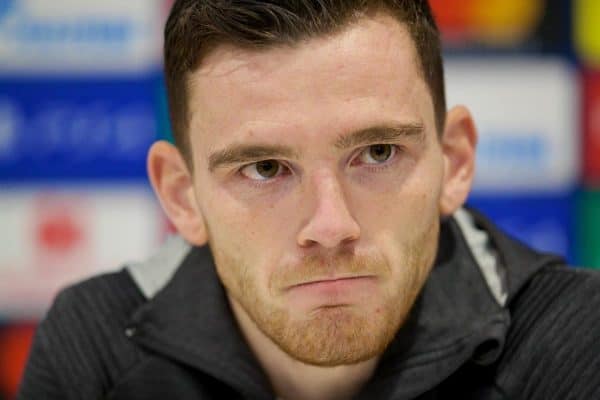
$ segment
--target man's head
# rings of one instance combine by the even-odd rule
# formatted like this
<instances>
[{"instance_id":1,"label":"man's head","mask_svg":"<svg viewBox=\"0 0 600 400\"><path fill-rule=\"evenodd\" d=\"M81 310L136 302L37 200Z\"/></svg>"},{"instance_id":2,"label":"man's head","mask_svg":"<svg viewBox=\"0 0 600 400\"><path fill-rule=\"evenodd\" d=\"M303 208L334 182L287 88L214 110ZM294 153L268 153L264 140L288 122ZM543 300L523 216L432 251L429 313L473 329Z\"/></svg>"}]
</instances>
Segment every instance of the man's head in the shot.
<instances>
[{"instance_id":1,"label":"man's head","mask_svg":"<svg viewBox=\"0 0 600 400\"><path fill-rule=\"evenodd\" d=\"M416 47L420 73L430 90L434 104L438 131L443 128L446 110L442 61L438 30L427 2L423 0L330 0L261 1L180 0L175 2L165 29L165 72L172 125L176 144L189 161L190 157L188 136L189 120L189 77L216 46L228 44L248 49L257 49L281 46L297 46L306 40L335 34L356 21L381 11L387 12L399 21L404 23Z\"/></svg>"},{"instance_id":2,"label":"man's head","mask_svg":"<svg viewBox=\"0 0 600 400\"><path fill-rule=\"evenodd\" d=\"M455 108L445 115L442 74L437 33L425 1L301 1L279 2L186 0L176 2L166 29L166 69L173 126L181 151L163 142L155 144L149 154L149 174L162 205L182 236L195 245L210 244L219 274L239 321L245 320L292 357L310 364L330 366L356 363L381 354L405 319L426 279L436 255L440 218L453 212L463 204L471 185L476 134L470 117L465 108Z\"/></svg>"}]
</instances>

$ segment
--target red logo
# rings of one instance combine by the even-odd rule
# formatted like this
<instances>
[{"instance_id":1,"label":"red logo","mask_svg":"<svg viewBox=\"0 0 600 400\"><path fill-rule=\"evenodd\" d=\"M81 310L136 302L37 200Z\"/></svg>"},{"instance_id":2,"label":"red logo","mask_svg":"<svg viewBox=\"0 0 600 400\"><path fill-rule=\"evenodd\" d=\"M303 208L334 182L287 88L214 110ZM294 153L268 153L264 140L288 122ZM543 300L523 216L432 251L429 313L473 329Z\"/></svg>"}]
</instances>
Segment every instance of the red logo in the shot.
<instances>
[{"instance_id":1,"label":"red logo","mask_svg":"<svg viewBox=\"0 0 600 400\"><path fill-rule=\"evenodd\" d=\"M62 195L44 194L36 200L34 235L38 268L46 274L54 275L60 271L67 271L85 268L92 258L90 231L90 208L85 198L80 195Z\"/></svg>"},{"instance_id":2,"label":"red logo","mask_svg":"<svg viewBox=\"0 0 600 400\"><path fill-rule=\"evenodd\" d=\"M77 247L82 242L83 231L81 227L75 217L67 212L60 211L56 213L49 213L49 215L45 215L43 220L41 220L38 229L38 233L37 237L39 246L49 251L60 253L67 253Z\"/></svg>"}]
</instances>

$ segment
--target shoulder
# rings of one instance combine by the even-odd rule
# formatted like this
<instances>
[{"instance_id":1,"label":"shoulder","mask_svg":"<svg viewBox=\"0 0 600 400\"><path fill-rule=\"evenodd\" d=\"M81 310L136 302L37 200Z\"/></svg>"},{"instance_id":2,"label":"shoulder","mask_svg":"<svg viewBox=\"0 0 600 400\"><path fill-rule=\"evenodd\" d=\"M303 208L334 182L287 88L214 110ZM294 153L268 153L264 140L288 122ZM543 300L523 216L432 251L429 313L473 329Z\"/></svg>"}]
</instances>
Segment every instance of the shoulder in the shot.
<instances>
[{"instance_id":1,"label":"shoulder","mask_svg":"<svg viewBox=\"0 0 600 400\"><path fill-rule=\"evenodd\" d=\"M528 398L560 399L564 398L585 399L600 395L600 323L600 271L571 268L559 265L552 265L542 269L535 274L509 304L512 322L506 341L505 352L500 362L501 376L501 386L507 388L509 393L521 393Z\"/></svg>"},{"instance_id":2,"label":"shoulder","mask_svg":"<svg viewBox=\"0 0 600 400\"><path fill-rule=\"evenodd\" d=\"M126 269L117 272L99 275L68 287L59 292L46 316L40 325L39 330L45 334L46 340L64 341L63 345L78 344L86 339L93 345L93 339L104 339L113 341L117 334L124 331L133 312L146 301Z\"/></svg>"},{"instance_id":3,"label":"shoulder","mask_svg":"<svg viewBox=\"0 0 600 400\"><path fill-rule=\"evenodd\" d=\"M36 346L42 349L47 360L59 375L62 386L81 394L86 393L92 398L100 391L106 390L118 379L120 374L134 365L139 359L139 353L124 334L131 314L146 301L126 270L117 272L98 276L66 288L59 293L45 318L41 323L36 334Z\"/></svg>"},{"instance_id":4,"label":"shoulder","mask_svg":"<svg viewBox=\"0 0 600 400\"><path fill-rule=\"evenodd\" d=\"M568 267L564 265L550 265L543 268L533 275L529 281L511 301L509 305L515 323L523 318L541 321L552 316L559 319L576 314L581 317L585 315L600 315L600 270L585 269ZM531 311L535 314L530 315Z\"/></svg>"},{"instance_id":5,"label":"shoulder","mask_svg":"<svg viewBox=\"0 0 600 400\"><path fill-rule=\"evenodd\" d=\"M132 312L146 301L126 269L121 271L99 275L68 287L60 291L54 301L39 329L47 333L61 333L61 335L74 336L86 334L96 336L113 334L114 330L124 328Z\"/></svg>"},{"instance_id":6,"label":"shoulder","mask_svg":"<svg viewBox=\"0 0 600 400\"><path fill-rule=\"evenodd\" d=\"M104 313L123 312L127 312L144 302L144 298L126 269L123 269L117 272L108 273L96 276L67 287L59 292L54 301L51 308L48 313L47 318L54 317L59 317L55 314L60 314L60 317L65 317L76 310L83 311L94 311L95 315Z\"/></svg>"}]
</instances>

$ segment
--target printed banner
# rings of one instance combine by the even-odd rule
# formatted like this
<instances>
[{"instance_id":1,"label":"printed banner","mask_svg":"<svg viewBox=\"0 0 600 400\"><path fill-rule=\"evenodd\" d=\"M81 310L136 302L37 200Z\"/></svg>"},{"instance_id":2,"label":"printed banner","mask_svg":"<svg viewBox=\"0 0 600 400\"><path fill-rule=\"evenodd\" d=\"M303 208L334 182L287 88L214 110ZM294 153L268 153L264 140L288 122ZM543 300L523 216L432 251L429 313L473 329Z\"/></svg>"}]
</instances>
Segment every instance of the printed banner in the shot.
<instances>
[{"instance_id":1,"label":"printed banner","mask_svg":"<svg viewBox=\"0 0 600 400\"><path fill-rule=\"evenodd\" d=\"M584 184L591 186L600 187L600 71L587 70L583 74L584 109L583 136L583 158L584 160L583 173Z\"/></svg>"},{"instance_id":2,"label":"printed banner","mask_svg":"<svg viewBox=\"0 0 600 400\"><path fill-rule=\"evenodd\" d=\"M573 0L574 16L574 40L575 48L579 57L587 66L594 67L600 66L600 3L596 0Z\"/></svg>"},{"instance_id":3,"label":"printed banner","mask_svg":"<svg viewBox=\"0 0 600 400\"><path fill-rule=\"evenodd\" d=\"M507 233L538 250L557 254L566 258L572 263L576 262L574 243L574 216L575 212L574 208L573 193L566 193L549 196L512 196L490 195L472 195L468 201L468 205L482 212L492 220Z\"/></svg>"},{"instance_id":4,"label":"printed banner","mask_svg":"<svg viewBox=\"0 0 600 400\"><path fill-rule=\"evenodd\" d=\"M514 47L520 45L533 34L542 18L545 2L541 0L430 0L436 19L446 42L450 44L483 44L494 47Z\"/></svg>"},{"instance_id":5,"label":"printed banner","mask_svg":"<svg viewBox=\"0 0 600 400\"><path fill-rule=\"evenodd\" d=\"M0 191L0 242L3 250L0 254L0 316L19 318L31 318L41 315L59 289L78 280L103 271L115 270L127 262L142 260L153 253L166 234L167 225L161 211L150 190L141 186L106 185L91 188L73 187L25 189L3 187Z\"/></svg>"},{"instance_id":6,"label":"printed banner","mask_svg":"<svg viewBox=\"0 0 600 400\"><path fill-rule=\"evenodd\" d=\"M581 265L585 267L600 268L600 190L583 190L578 199L577 237L578 239L578 260Z\"/></svg>"},{"instance_id":7,"label":"printed banner","mask_svg":"<svg viewBox=\"0 0 600 400\"><path fill-rule=\"evenodd\" d=\"M479 132L475 185L475 191L484 193L497 192L522 192L527 193L550 192L563 192L572 188L578 182L580 169L579 108L577 81L574 73L566 62L552 58L489 58L457 58L448 61L446 74L448 106L464 104L471 110Z\"/></svg>"},{"instance_id":8,"label":"printed banner","mask_svg":"<svg viewBox=\"0 0 600 400\"><path fill-rule=\"evenodd\" d=\"M145 162L148 148L157 138L158 79L151 77L143 80L48 80L42 79L0 80L0 181L21 181L25 179L137 178L146 179Z\"/></svg>"},{"instance_id":9,"label":"printed banner","mask_svg":"<svg viewBox=\"0 0 600 400\"><path fill-rule=\"evenodd\" d=\"M34 74L45 73L56 73L60 74L114 72L119 74L137 72L154 68L161 63L162 33L165 15L163 0L52 0L0 0L0 73Z\"/></svg>"}]
</instances>

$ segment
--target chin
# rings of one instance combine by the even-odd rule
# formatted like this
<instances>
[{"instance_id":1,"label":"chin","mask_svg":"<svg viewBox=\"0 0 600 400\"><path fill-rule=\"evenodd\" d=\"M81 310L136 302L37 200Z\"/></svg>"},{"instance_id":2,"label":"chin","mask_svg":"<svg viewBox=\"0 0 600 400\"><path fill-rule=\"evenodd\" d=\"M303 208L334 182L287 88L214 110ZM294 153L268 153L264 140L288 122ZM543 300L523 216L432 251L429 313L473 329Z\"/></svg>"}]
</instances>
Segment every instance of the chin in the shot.
<instances>
[{"instance_id":1,"label":"chin","mask_svg":"<svg viewBox=\"0 0 600 400\"><path fill-rule=\"evenodd\" d=\"M356 364L373 358L382 354L393 339L400 325L401 321L396 312L396 318L391 318L388 312L381 312L382 307L328 306L316 309L305 319L293 321L288 319L280 324L270 325L269 332L265 332L281 349L293 358L306 364L327 367Z\"/></svg>"}]
</instances>

